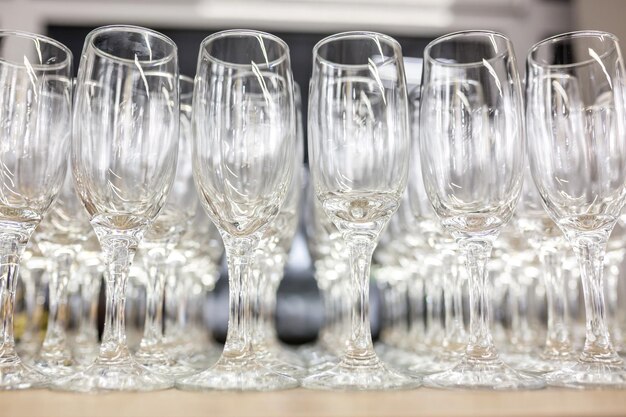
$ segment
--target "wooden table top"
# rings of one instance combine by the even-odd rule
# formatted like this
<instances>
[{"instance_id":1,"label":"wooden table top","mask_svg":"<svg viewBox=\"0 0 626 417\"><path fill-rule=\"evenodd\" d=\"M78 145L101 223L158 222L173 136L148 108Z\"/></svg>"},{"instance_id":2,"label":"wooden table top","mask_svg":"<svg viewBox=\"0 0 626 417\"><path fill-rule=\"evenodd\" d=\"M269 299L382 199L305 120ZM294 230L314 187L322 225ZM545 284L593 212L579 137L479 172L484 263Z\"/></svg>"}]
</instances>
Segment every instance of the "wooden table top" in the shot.
<instances>
[{"instance_id":1,"label":"wooden table top","mask_svg":"<svg viewBox=\"0 0 626 417\"><path fill-rule=\"evenodd\" d=\"M572 417L583 416L603 417L608 416L626 416L626 391L601 390L593 391L580 391L553 389L530 392L443 391L422 388L417 390L392 392L323 392L298 389L289 391L262 393L215 392L193 393L173 390L148 393L80 394L53 392L42 390L7 392L0 393L0 416L51 416L86 417L111 416L115 417L138 416L215 416L223 417L238 416L307 417L312 416L361 417L379 416L392 417L419 416L423 417L508 416L529 416L533 417L554 416Z\"/></svg>"}]
</instances>

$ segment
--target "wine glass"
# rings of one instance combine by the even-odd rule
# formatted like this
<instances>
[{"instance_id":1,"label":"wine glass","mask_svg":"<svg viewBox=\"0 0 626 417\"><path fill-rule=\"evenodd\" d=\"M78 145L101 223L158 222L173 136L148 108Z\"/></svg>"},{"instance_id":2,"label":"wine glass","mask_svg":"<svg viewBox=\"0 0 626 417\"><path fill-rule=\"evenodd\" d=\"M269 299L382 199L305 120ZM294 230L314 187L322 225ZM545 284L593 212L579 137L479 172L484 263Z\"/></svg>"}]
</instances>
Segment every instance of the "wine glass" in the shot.
<instances>
[{"instance_id":1,"label":"wine glass","mask_svg":"<svg viewBox=\"0 0 626 417\"><path fill-rule=\"evenodd\" d=\"M66 178L57 200L46 217L41 223L34 238L42 252L48 259L48 286L49 290L48 319L46 334L41 347L34 360L35 367L41 372L52 377L64 376L74 372L75 362L69 345L66 330L67 326L68 290L68 285L75 276L76 267L75 262L82 245L89 235L90 227L87 217L75 193L73 180L70 173Z\"/></svg>"},{"instance_id":2,"label":"wine glass","mask_svg":"<svg viewBox=\"0 0 626 417\"><path fill-rule=\"evenodd\" d=\"M1 30L0 35L0 130L0 164L1 168L0 191L0 247L2 286L0 293L0 389L22 389L37 386L43 382L41 375L25 366L16 353L13 331L13 315L20 258L31 235L52 204L61 187L66 173L67 151L70 139L72 54L65 46L47 37L23 32Z\"/></svg>"},{"instance_id":3,"label":"wine glass","mask_svg":"<svg viewBox=\"0 0 626 417\"><path fill-rule=\"evenodd\" d=\"M415 230L410 237L413 250L417 252L414 257L423 265L428 265L433 270L439 269L442 276L438 277L433 274L426 274L424 286L428 329L420 343L422 352L435 355L425 360L419 361L409 367L409 371L421 374L428 374L442 371L452 368L459 360L464 352L467 338L464 326L462 299L463 281L464 276L460 272L458 251L453 238L441 225L429 202L422 176L419 148L420 119L419 114L419 105L422 91L416 87L409 95L409 106L411 119L412 155L408 185L408 201ZM440 281L443 287L444 321L443 337L432 337L439 336L440 321L433 320L432 294L428 291L433 285L433 281ZM422 260L426 255L441 265L430 265ZM441 342L434 353L431 342Z\"/></svg>"},{"instance_id":4,"label":"wine glass","mask_svg":"<svg viewBox=\"0 0 626 417\"><path fill-rule=\"evenodd\" d=\"M249 326L251 318L251 304L256 295L251 272L251 264L262 232L276 216L285 201L293 174L293 163L295 148L295 115L292 77L288 47L284 41L271 34L249 30L229 30L210 35L201 44L194 90L192 125L194 129L193 162L196 185L202 204L222 235L227 256L229 275L229 325L223 353L215 365L200 374L181 379L176 385L184 389L276 390L298 386L297 380L270 370L261 364L251 346L252 337Z\"/></svg>"},{"instance_id":5,"label":"wine glass","mask_svg":"<svg viewBox=\"0 0 626 417\"><path fill-rule=\"evenodd\" d=\"M169 271L170 256L179 243L194 217L197 206L197 200L193 182L191 162L191 114L193 90L193 79L181 75L179 79L180 97L180 140L176 176L166 203L154 222L146 232L140 247L144 267L147 273L146 290L146 311L143 337L135 354L136 361L154 372L167 377L183 376L194 373L193 369L177 360L168 350L164 341L163 328L163 312L166 278Z\"/></svg>"},{"instance_id":6,"label":"wine glass","mask_svg":"<svg viewBox=\"0 0 626 417\"><path fill-rule=\"evenodd\" d=\"M294 83L294 102L296 109L296 128L294 132L296 149L293 160L293 175L286 199L277 215L264 230L256 252L253 270L254 283L256 287L255 318L251 323L252 347L261 363L272 370L298 379L308 374L300 357L280 345L274 323L277 290L282 279L292 241L297 231L302 187L302 164L304 156L304 138L301 122L301 96L298 86Z\"/></svg>"},{"instance_id":7,"label":"wine glass","mask_svg":"<svg viewBox=\"0 0 626 417\"><path fill-rule=\"evenodd\" d=\"M605 32L583 31L559 35L540 42L531 48L527 60L527 120L529 132L528 151L532 175L548 214L566 236L579 262L586 310L586 341L582 352L576 364L546 375L546 379L550 385L581 388L590 387L626 387L626 369L613 347L606 323L603 277L603 264L607 241L624 205L626 190L626 97L624 67L618 40L614 35Z\"/></svg>"},{"instance_id":8,"label":"wine glass","mask_svg":"<svg viewBox=\"0 0 626 417\"><path fill-rule=\"evenodd\" d=\"M417 387L419 381L388 368L377 356L373 346L369 320L369 286L371 258L380 234L399 205L406 183L409 160L409 145L407 98L404 69L400 45L392 38L375 32L346 32L325 38L315 46L313 52L314 66L310 86L309 109L309 149L311 176L314 191L326 214L340 231L350 251L352 298L352 328L349 343L339 363L330 369L311 375L302 382L306 388L366 390Z\"/></svg>"},{"instance_id":9,"label":"wine glass","mask_svg":"<svg viewBox=\"0 0 626 417\"><path fill-rule=\"evenodd\" d=\"M503 226L511 219L522 188L525 143L520 83L511 42L504 35L488 31L464 31L443 36L430 43L425 50L423 79L420 112L420 157L423 179L427 195L444 228L454 237L464 257L468 272L470 309L469 342L459 363L451 369L427 377L424 382L430 386L448 388L523 389L540 388L544 386L541 380L518 372L504 364L497 353L490 330L489 308L489 284L485 270L494 242Z\"/></svg>"},{"instance_id":10,"label":"wine glass","mask_svg":"<svg viewBox=\"0 0 626 417\"><path fill-rule=\"evenodd\" d=\"M83 48L75 92L72 152L72 167L76 187L104 253L106 268L105 274L106 302L105 324L99 355L93 364L69 378L60 380L56 385L59 389L78 391L100 391L125 390L144 391L171 387L172 383L151 373L135 361L127 348L124 315L126 286L130 267L139 243L165 203L176 172L179 131L179 94L177 48L171 40L158 32L140 27L119 25L97 28L88 35Z\"/></svg>"}]
</instances>

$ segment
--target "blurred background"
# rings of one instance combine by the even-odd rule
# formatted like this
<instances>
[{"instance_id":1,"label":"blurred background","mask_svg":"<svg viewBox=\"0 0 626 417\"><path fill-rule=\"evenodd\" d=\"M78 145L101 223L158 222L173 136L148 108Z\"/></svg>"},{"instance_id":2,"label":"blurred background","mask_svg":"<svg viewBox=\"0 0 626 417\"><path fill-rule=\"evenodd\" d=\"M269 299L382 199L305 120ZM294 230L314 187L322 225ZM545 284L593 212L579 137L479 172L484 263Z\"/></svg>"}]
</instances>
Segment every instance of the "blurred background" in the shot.
<instances>
[{"instance_id":1,"label":"blurred background","mask_svg":"<svg viewBox=\"0 0 626 417\"><path fill-rule=\"evenodd\" d=\"M577 29L598 29L612 32L626 40L626 25L622 24L626 11L626 1L616 0L223 0L0 0L0 27L42 33L52 37L67 45L74 52L76 68L85 36L95 27L110 24L132 24L149 27L165 33L178 44L181 74L194 75L200 42L211 33L228 28L250 28L272 32L289 43L295 80L302 86L303 114L307 112L308 82L311 73L312 49L316 42L329 34L350 30L374 30L396 37L401 43L405 57L421 57L427 43L442 34L463 29L490 29L505 33L513 40L521 69L527 51L532 44L551 35ZM294 241L289 265L279 291L277 321L279 335L286 342L303 343L314 339L323 320L322 309L303 232ZM226 280L222 277L215 289L214 301L205 313L218 339L224 338L227 318L227 295ZM380 326L380 297L372 285L372 322L375 335ZM406 76L415 78L410 67Z\"/></svg>"}]
</instances>

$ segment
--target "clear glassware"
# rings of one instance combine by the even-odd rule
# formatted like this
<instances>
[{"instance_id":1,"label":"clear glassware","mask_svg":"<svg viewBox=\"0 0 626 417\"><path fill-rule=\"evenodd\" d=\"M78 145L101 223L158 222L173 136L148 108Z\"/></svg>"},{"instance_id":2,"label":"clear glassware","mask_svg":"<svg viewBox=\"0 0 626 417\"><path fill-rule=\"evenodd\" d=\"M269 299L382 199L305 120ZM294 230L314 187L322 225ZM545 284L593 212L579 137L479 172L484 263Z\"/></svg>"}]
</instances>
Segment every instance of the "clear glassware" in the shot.
<instances>
[{"instance_id":1,"label":"clear glassware","mask_svg":"<svg viewBox=\"0 0 626 417\"><path fill-rule=\"evenodd\" d=\"M463 356L454 368L426 377L425 385L445 388L519 389L541 388L545 385L541 380L518 372L503 363L495 347L491 333L489 285L486 264L499 231L512 217L522 188L525 143L520 83L511 42L504 35L487 31L466 31L446 35L431 42L425 50L423 86L420 111L421 125L429 128L420 130L420 156L424 185L431 203L443 226L456 239L459 249L464 255L469 277L470 316L469 341Z\"/></svg>"},{"instance_id":2,"label":"clear glassware","mask_svg":"<svg viewBox=\"0 0 626 417\"><path fill-rule=\"evenodd\" d=\"M105 268L102 259L102 252L95 233L90 233L77 257L77 284L80 297L80 304L74 337L71 344L74 359L79 366L88 366L95 360L99 352L98 317L98 308L103 275Z\"/></svg>"},{"instance_id":3,"label":"clear glassware","mask_svg":"<svg viewBox=\"0 0 626 417\"><path fill-rule=\"evenodd\" d=\"M380 234L399 205L406 183L409 161L409 137L406 84L401 49L398 43L390 37L375 32L346 32L325 38L316 45L313 52L314 61L309 100L309 152L311 175L314 191L325 212L341 233L350 251L352 319L350 339L339 364L330 369L311 375L302 382L306 388L367 390L416 387L420 381L387 368L377 356L373 346L369 318L369 287L371 258Z\"/></svg>"},{"instance_id":4,"label":"clear glassware","mask_svg":"<svg viewBox=\"0 0 626 417\"><path fill-rule=\"evenodd\" d=\"M349 276L349 255L345 243L336 227L324 212L320 202L313 194L312 186L307 175L304 200L304 215L305 231L307 238L307 245L313 261L315 279L321 295L324 311L324 320L319 332L317 342L312 345L299 348L299 353L306 363L311 373L331 367L340 361L338 357L342 353L349 339L348 311L351 303L348 285L349 281L345 277Z\"/></svg>"},{"instance_id":5,"label":"clear glassware","mask_svg":"<svg viewBox=\"0 0 626 417\"><path fill-rule=\"evenodd\" d=\"M215 363L219 357L223 347L216 342L208 328L198 329L200 323L194 322L193 317L189 317L192 299L195 293L201 292L205 302L207 293L213 290L220 275L221 261L224 249L221 237L216 227L209 219L203 209L199 207L191 225L168 260L171 272L166 282L165 328L164 333L168 352L178 361L200 370L204 370ZM197 313L196 321L201 321L202 312Z\"/></svg>"},{"instance_id":6,"label":"clear glassware","mask_svg":"<svg viewBox=\"0 0 626 417\"><path fill-rule=\"evenodd\" d=\"M168 265L170 257L193 220L197 206L197 196L194 188L191 159L191 122L193 87L193 79L185 76L179 76L180 100L180 127L178 160L175 180L166 202L156 219L146 232L140 246L144 268L147 272L146 291L146 311L143 337L134 356L138 363L165 377L174 378L195 373L194 369L179 361L168 351L163 332L164 322L163 313L166 279L170 271Z\"/></svg>"},{"instance_id":7,"label":"clear glassware","mask_svg":"<svg viewBox=\"0 0 626 417\"><path fill-rule=\"evenodd\" d=\"M106 26L94 30L86 38L80 63L75 91L72 154L72 165L76 187L104 253L106 268L105 276L106 294L105 325L99 354L94 363L82 371L55 384L58 389L84 392L129 390L146 391L171 387L172 383L150 372L134 360L127 346L124 315L126 286L132 261L143 236L164 206L175 176L179 136L179 93L177 47L171 40L158 32L134 26Z\"/></svg>"},{"instance_id":8,"label":"clear glassware","mask_svg":"<svg viewBox=\"0 0 626 417\"><path fill-rule=\"evenodd\" d=\"M607 249L605 259L605 271L606 275L605 282L606 314L607 322L613 345L616 351L622 356L625 351L624 334L620 320L620 306L623 302L624 296L624 292L620 290L621 268L626 252L626 247L624 247L624 242L626 235L620 216L620 220L616 224L607 245Z\"/></svg>"},{"instance_id":9,"label":"clear glassware","mask_svg":"<svg viewBox=\"0 0 626 417\"><path fill-rule=\"evenodd\" d=\"M560 369L575 360L575 352L571 336L567 298L567 289L566 272L564 262L568 248L562 233L558 227L550 218L541 205L541 198L529 174L524 184L522 197L516 213L516 226L528 240L530 245L538 255L541 266L546 296L547 327L545 344L539 355L526 358L515 364L517 368L531 372L548 372Z\"/></svg>"},{"instance_id":10,"label":"clear glassware","mask_svg":"<svg viewBox=\"0 0 626 417\"><path fill-rule=\"evenodd\" d=\"M74 372L75 362L71 351L67 333L68 286L71 280L75 279L76 266L75 262L82 245L87 238L91 230L89 222L82 206L75 193L72 176L68 173L59 195L45 219L40 224L34 238L42 252L48 258L48 321L46 334L41 347L34 360L35 367L41 372L53 378L62 377Z\"/></svg>"},{"instance_id":11,"label":"clear glassware","mask_svg":"<svg viewBox=\"0 0 626 417\"><path fill-rule=\"evenodd\" d=\"M581 274L586 314L586 342L577 364L545 375L549 385L580 388L593 387L626 387L626 368L613 347L606 320L603 277L604 257L608 239L624 205L626 193L626 96L624 66L617 37L605 32L584 31L569 33L546 39L532 47L527 57L527 96L528 150L532 175L547 212L565 235L578 259Z\"/></svg>"},{"instance_id":12,"label":"clear glassware","mask_svg":"<svg viewBox=\"0 0 626 417\"><path fill-rule=\"evenodd\" d=\"M293 82L288 48L285 42L271 34L249 30L231 30L217 33L206 38L201 44L195 83L193 113L194 138L193 159L194 175L201 203L222 235L227 256L229 272L229 325L223 353L215 365L200 374L178 380L177 387L191 390L213 389L224 390L274 390L296 387L299 381L285 375L277 373L262 365L251 347L251 303L255 298L253 280L251 276L251 263L262 232L277 215L285 201L293 173L296 131Z\"/></svg>"},{"instance_id":13,"label":"clear glassware","mask_svg":"<svg viewBox=\"0 0 626 417\"><path fill-rule=\"evenodd\" d=\"M280 344L275 326L275 316L277 291L283 276L287 262L292 241L298 229L300 204L302 192L302 165L304 157L304 139L302 127L301 98L299 87L294 83L294 102L296 109L295 150L293 164L293 177L288 191L287 197L278 214L263 231L256 253L252 274L256 288L255 294L254 307L255 316L251 322L252 348L263 365L277 372L299 379L307 375L307 371L301 358Z\"/></svg>"},{"instance_id":14,"label":"clear glassware","mask_svg":"<svg viewBox=\"0 0 626 417\"><path fill-rule=\"evenodd\" d=\"M65 46L47 37L24 32L0 31L0 126L0 140L3 144L0 154L0 161L3 174L0 181L0 249L2 284L0 304L0 389L21 389L34 387L44 382L41 375L24 365L16 353L13 331L13 314L20 259L31 235L52 204L62 185L66 170L67 154L70 139L72 54Z\"/></svg>"},{"instance_id":15,"label":"clear glassware","mask_svg":"<svg viewBox=\"0 0 626 417\"><path fill-rule=\"evenodd\" d=\"M26 327L19 340L16 347L19 357L29 364L39 351L42 343L42 321L44 313L44 309L47 279L46 271L48 262L39 249L38 245L31 240L21 258L20 273L20 277L24 286L24 299L26 314Z\"/></svg>"}]
</instances>

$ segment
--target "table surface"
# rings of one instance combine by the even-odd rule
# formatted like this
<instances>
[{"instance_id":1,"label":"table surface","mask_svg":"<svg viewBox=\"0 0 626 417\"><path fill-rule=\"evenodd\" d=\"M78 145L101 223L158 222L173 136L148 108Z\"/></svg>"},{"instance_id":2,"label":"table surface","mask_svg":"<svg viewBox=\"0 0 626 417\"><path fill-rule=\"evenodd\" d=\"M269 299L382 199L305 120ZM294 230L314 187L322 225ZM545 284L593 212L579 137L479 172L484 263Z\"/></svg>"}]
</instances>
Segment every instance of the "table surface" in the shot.
<instances>
[{"instance_id":1,"label":"table surface","mask_svg":"<svg viewBox=\"0 0 626 417\"><path fill-rule=\"evenodd\" d=\"M66 416L71 417L112 416L116 417L135 416L213 416L226 417L233 416L312 417L333 416L342 417L379 416L392 417L419 416L423 417L436 416L454 417L475 416L530 416L534 417L551 416L591 416L595 417L614 416L626 416L626 391L601 390L593 391L580 391L553 389L530 392L447 391L423 389L409 391L385 392L323 392L298 389L289 391L262 393L215 392L198 393L182 392L174 390L148 393L79 394L52 392L43 390L6 392L0 393L0 416Z\"/></svg>"}]
</instances>

